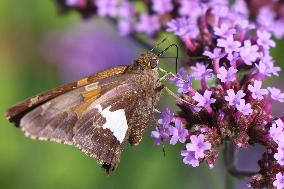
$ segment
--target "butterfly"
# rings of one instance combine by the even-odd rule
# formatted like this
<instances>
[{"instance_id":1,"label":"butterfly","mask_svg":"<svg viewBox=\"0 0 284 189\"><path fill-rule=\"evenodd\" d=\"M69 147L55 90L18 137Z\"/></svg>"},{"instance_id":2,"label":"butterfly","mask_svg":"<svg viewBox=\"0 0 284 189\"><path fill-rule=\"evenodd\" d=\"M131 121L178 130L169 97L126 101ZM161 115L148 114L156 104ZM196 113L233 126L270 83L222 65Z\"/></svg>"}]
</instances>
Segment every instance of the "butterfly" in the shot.
<instances>
[{"instance_id":1,"label":"butterfly","mask_svg":"<svg viewBox=\"0 0 284 189\"><path fill-rule=\"evenodd\" d=\"M155 54L152 50L142 53L130 66L118 66L94 74L75 82L69 83L27 99L19 103L8 109L6 113L7 119L21 129L26 136L32 139L47 141L53 141L76 146L78 148L89 156L96 158L98 163L109 173L115 170L120 160L121 153L126 142L132 145L138 145L142 138L143 134L153 117L154 111L163 87L161 84L157 67L161 53ZM173 45L170 45L164 52Z\"/></svg>"}]
</instances>

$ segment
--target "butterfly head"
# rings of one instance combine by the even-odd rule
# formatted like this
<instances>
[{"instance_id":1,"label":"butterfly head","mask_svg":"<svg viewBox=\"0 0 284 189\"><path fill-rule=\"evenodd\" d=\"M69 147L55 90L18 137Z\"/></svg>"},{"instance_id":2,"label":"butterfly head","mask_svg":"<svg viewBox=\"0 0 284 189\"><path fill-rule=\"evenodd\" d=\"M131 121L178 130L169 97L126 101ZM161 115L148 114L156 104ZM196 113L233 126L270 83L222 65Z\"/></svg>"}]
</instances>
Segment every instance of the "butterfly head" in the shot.
<instances>
[{"instance_id":1,"label":"butterfly head","mask_svg":"<svg viewBox=\"0 0 284 189\"><path fill-rule=\"evenodd\" d=\"M145 52L139 56L136 60L137 63L145 69L153 69L157 67L158 65L159 60L159 56L154 53L150 51L147 51Z\"/></svg>"}]
</instances>

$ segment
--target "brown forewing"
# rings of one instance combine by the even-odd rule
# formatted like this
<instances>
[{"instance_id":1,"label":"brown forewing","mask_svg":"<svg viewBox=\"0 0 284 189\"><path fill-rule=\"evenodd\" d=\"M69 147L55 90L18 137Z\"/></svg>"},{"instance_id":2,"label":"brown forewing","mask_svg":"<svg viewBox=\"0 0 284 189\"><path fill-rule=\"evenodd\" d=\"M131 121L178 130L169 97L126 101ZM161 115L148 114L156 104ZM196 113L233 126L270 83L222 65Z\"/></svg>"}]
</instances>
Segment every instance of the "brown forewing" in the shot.
<instances>
[{"instance_id":1,"label":"brown forewing","mask_svg":"<svg viewBox=\"0 0 284 189\"><path fill-rule=\"evenodd\" d=\"M48 91L27 99L15 105L7 110L6 115L6 116L10 122L12 122L17 126L18 126L21 119L26 113L32 110L36 107L58 96L68 92L75 89L88 85L88 84L96 82L105 78L110 77L121 74L126 70L127 66L120 66L112 68L111 68L95 74L89 76L78 81L63 85L54 89Z\"/></svg>"},{"instance_id":2,"label":"brown forewing","mask_svg":"<svg viewBox=\"0 0 284 189\"><path fill-rule=\"evenodd\" d=\"M22 117L20 121L20 127L26 135L33 139L46 140L51 140L63 143L72 144L73 132L73 128L76 122L80 119L83 112L88 108L90 104L112 88L113 88L128 81L129 79L123 75L106 78L99 81L70 91L56 97L50 100L39 105Z\"/></svg>"}]
</instances>

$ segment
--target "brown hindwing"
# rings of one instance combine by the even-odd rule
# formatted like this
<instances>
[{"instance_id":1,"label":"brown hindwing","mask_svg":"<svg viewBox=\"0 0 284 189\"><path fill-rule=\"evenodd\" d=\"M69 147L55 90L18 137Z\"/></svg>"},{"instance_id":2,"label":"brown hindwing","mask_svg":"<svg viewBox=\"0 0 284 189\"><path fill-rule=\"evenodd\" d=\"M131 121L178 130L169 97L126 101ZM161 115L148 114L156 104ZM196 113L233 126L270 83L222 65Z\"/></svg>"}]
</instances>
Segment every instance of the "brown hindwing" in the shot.
<instances>
[{"instance_id":1,"label":"brown hindwing","mask_svg":"<svg viewBox=\"0 0 284 189\"><path fill-rule=\"evenodd\" d=\"M96 158L99 163L105 168L107 172L112 172L117 166L120 160L120 155L122 151L124 146L124 142L120 143L113 133L108 129L104 129L102 126L106 123L106 119L102 116L96 106L99 105L104 109L110 107L110 111L113 112L119 110L124 110L127 121L128 128L123 141L127 141L129 137L132 133L132 128L136 127L140 124L141 127L145 128L147 124L144 124L148 114L143 110L151 108L147 108L145 103L143 104L145 108L141 109L141 106L138 106L141 101L145 102L143 91L139 85L134 83L126 83L110 90L90 105L86 111L82 115L74 127L74 133L73 142L77 147L88 155ZM142 137L142 133L140 133L140 137Z\"/></svg>"}]
</instances>

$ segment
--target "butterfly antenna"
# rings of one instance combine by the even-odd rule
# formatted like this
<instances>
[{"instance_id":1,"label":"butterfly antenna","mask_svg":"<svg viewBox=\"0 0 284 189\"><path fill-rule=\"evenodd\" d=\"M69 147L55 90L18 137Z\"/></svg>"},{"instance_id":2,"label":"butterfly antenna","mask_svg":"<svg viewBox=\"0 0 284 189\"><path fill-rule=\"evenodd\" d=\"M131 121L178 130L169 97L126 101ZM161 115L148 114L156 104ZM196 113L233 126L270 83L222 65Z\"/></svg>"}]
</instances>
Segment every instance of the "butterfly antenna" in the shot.
<instances>
[{"instance_id":1,"label":"butterfly antenna","mask_svg":"<svg viewBox=\"0 0 284 189\"><path fill-rule=\"evenodd\" d=\"M158 47L166 41L168 40L168 37L165 37L165 38L154 46L150 51L152 51Z\"/></svg>"},{"instance_id":2,"label":"butterfly antenna","mask_svg":"<svg viewBox=\"0 0 284 189\"><path fill-rule=\"evenodd\" d=\"M177 48L176 49L176 58L175 56L176 64L176 73L177 75L178 63L179 50L178 45L173 43L173 44L170 45L157 55L159 56L159 57L164 54L167 50L173 47Z\"/></svg>"}]
</instances>

